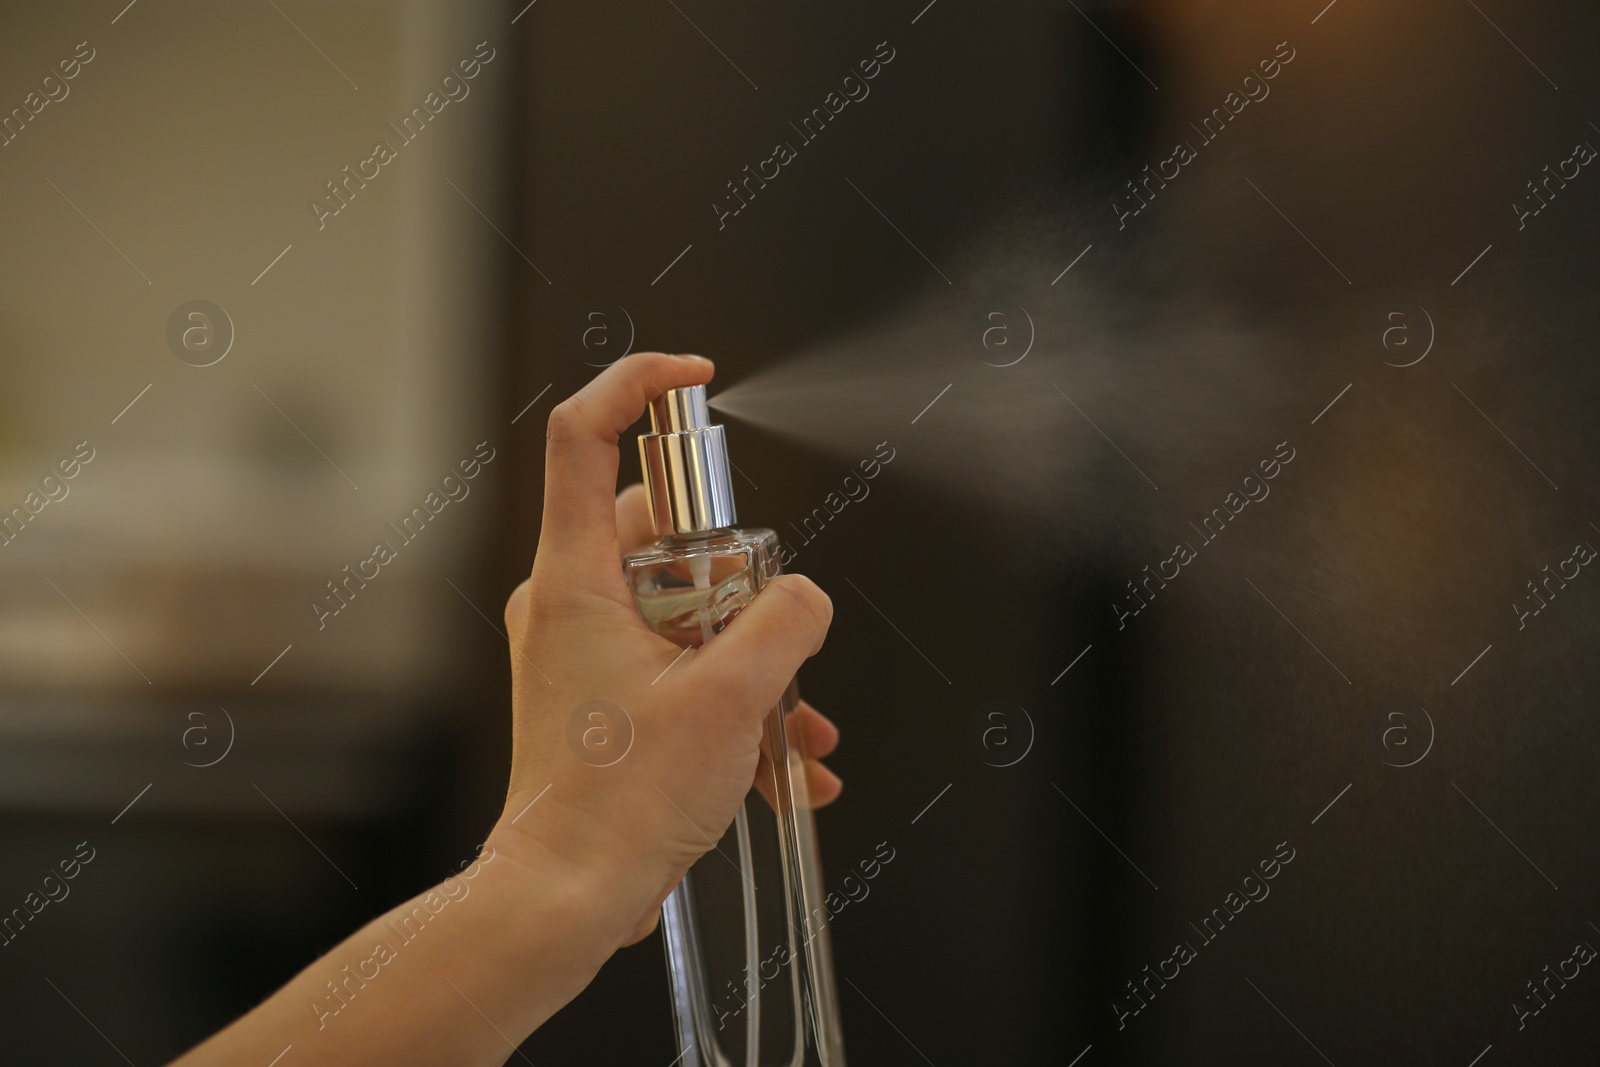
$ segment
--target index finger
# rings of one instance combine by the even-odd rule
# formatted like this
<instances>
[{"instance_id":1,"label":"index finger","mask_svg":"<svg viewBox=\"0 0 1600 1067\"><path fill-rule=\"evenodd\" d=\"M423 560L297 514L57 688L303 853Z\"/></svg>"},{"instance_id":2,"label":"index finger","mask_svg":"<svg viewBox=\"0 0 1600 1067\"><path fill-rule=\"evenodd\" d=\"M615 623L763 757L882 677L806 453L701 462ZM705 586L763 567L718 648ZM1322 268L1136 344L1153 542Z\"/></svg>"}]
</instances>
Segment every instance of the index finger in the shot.
<instances>
[{"instance_id":1,"label":"index finger","mask_svg":"<svg viewBox=\"0 0 1600 1067\"><path fill-rule=\"evenodd\" d=\"M553 409L548 422L544 505L539 554L553 553L559 570L579 580L615 585L618 550L615 497L619 460L618 437L643 415L650 401L665 390L707 383L715 372L711 362L700 356L635 353L614 363L583 388Z\"/></svg>"},{"instance_id":2,"label":"index finger","mask_svg":"<svg viewBox=\"0 0 1600 1067\"><path fill-rule=\"evenodd\" d=\"M713 699L742 713L764 714L779 700L804 661L819 651L834 614L830 598L809 579L801 575L781 574L771 579L752 601L681 670L679 679L698 679L692 684L699 692L712 694Z\"/></svg>"}]
</instances>

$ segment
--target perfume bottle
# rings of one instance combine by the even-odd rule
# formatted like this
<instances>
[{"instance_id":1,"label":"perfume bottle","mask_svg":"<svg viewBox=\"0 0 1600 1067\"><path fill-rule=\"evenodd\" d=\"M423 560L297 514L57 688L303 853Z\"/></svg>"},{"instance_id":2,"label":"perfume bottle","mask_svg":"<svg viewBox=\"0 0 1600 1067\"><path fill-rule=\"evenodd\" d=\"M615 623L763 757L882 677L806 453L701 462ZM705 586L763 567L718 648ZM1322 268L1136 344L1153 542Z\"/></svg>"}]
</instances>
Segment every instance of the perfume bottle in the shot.
<instances>
[{"instance_id":1,"label":"perfume bottle","mask_svg":"<svg viewBox=\"0 0 1600 1067\"><path fill-rule=\"evenodd\" d=\"M764 722L758 781L737 814L731 833L696 863L664 903L662 919L680 1055L683 1067L844 1067L845 1062L813 814L807 790L802 739L793 722L799 691L793 681ZM686 648L713 640L779 571L779 545L772 530L737 528L724 427L710 424L704 385L665 391L650 407L652 432L638 438L647 494L658 542L624 557L624 572L640 613L653 631Z\"/></svg>"}]
</instances>

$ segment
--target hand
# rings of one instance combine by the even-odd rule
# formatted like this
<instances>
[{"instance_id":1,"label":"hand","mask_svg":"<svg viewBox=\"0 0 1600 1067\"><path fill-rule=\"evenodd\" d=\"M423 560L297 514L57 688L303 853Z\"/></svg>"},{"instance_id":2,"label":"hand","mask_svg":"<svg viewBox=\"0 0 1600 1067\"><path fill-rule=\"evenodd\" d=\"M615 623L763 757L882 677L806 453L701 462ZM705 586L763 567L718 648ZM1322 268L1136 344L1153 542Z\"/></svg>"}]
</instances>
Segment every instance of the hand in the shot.
<instances>
[{"instance_id":1,"label":"hand","mask_svg":"<svg viewBox=\"0 0 1600 1067\"><path fill-rule=\"evenodd\" d=\"M653 539L639 486L612 500L619 462L618 440L661 390L706 383L714 370L702 357L640 353L619 361L553 411L549 422L544 519L532 575L514 591L506 606L513 670L513 758L507 807L489 842L497 852L526 867L557 867L584 881L620 946L653 930L661 903L687 870L725 832L756 778L762 723L804 660L819 651L832 615L831 601L804 576L779 575L707 647L687 651L650 631L638 614L618 563L621 553ZM622 708L632 728L632 745L618 762L599 768L580 759L567 743L568 721L581 704L604 699ZM837 744L837 729L804 703L790 716L790 737L821 757ZM817 804L838 796L840 781L813 760L807 760L807 779Z\"/></svg>"},{"instance_id":2,"label":"hand","mask_svg":"<svg viewBox=\"0 0 1600 1067\"><path fill-rule=\"evenodd\" d=\"M786 732L790 750L803 754L806 777L807 795L813 808L823 807L837 799L843 788L842 780L820 762L836 749L839 739L839 729L825 716L806 701L802 700L786 718ZM622 556L653 543L657 540L643 483L634 483L623 490L616 498L616 519L619 548ZM754 784L773 808L778 807L771 792L772 776L767 768L767 752L762 748Z\"/></svg>"}]
</instances>

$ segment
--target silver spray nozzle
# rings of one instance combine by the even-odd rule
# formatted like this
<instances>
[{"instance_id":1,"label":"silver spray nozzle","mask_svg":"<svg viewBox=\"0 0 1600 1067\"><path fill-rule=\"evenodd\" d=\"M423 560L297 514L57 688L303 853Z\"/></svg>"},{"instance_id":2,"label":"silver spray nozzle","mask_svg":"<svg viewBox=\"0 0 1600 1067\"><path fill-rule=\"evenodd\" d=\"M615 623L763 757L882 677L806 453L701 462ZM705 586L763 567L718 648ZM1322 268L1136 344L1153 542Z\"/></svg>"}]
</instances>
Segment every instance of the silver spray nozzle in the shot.
<instances>
[{"instance_id":1,"label":"silver spray nozzle","mask_svg":"<svg viewBox=\"0 0 1600 1067\"><path fill-rule=\"evenodd\" d=\"M693 533L733 526L736 521L729 462L723 426L710 424L705 385L667 390L650 403L651 433L639 436L639 448L650 510L657 535Z\"/></svg>"}]
</instances>

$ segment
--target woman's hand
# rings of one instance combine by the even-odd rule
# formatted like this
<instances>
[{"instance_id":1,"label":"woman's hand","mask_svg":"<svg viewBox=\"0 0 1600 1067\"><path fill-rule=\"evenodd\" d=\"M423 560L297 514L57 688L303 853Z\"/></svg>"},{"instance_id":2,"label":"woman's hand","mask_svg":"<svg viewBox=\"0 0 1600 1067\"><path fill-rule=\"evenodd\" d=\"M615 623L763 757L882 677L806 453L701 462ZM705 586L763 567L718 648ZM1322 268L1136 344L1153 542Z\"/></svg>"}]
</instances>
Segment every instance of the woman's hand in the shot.
<instances>
[{"instance_id":1,"label":"woman's hand","mask_svg":"<svg viewBox=\"0 0 1600 1067\"><path fill-rule=\"evenodd\" d=\"M549 423L543 528L531 576L514 591L506 607L513 675L513 761L507 806L489 844L519 867L559 869L583 882L616 948L653 930L660 904L692 864L721 838L756 778L763 721L805 659L819 651L832 616L831 602L808 578L784 575L773 580L711 644L687 651L650 631L638 614L619 565L620 554L653 540L640 486L613 498L619 462L618 440L660 391L706 383L714 368L701 357L640 353L621 360L552 412ZM791 716L789 731L813 757L825 755L837 744L837 729L804 703ZM579 757L568 730L576 717L578 734L598 723L626 753L604 767ZM814 804L838 796L840 781L813 759L805 766ZM622 711L592 721L584 707L602 700Z\"/></svg>"},{"instance_id":2,"label":"woman's hand","mask_svg":"<svg viewBox=\"0 0 1600 1067\"><path fill-rule=\"evenodd\" d=\"M651 539L637 487L614 499L619 440L658 390L704 383L713 375L708 360L651 353L624 358L552 413L549 430L544 525L532 573L507 604L513 675L513 762L507 808L478 858L451 877L364 925L251 1012L180 1059L178 1067L277 1062L292 1049L293 1063L310 1067L429 1067L443 1062L478 1067L505 1062L507 1052L581 991L616 947L649 933L665 895L726 830L756 777L763 721L803 661L819 649L831 618L831 602L808 580L790 575L773 580L706 648L686 651L647 630L622 579L618 553ZM601 768L578 757L583 745L568 745L569 723L591 727L582 706L601 699L623 710L614 726L626 755ZM816 710L802 704L788 719L789 738L820 757L833 749L838 733ZM815 803L836 797L840 782L812 760L806 772Z\"/></svg>"},{"instance_id":3,"label":"woman's hand","mask_svg":"<svg viewBox=\"0 0 1600 1067\"><path fill-rule=\"evenodd\" d=\"M820 761L835 751L839 741L839 731L832 721L807 702L802 699L787 718L786 731L790 748L804 756L807 792L812 808L819 808L831 803L842 793L843 782ZM634 483L620 493L615 501L619 547L623 555L652 544L656 539L643 483ZM772 776L766 769L767 754L763 749L755 779L755 786L775 808L775 798L770 795Z\"/></svg>"}]
</instances>

